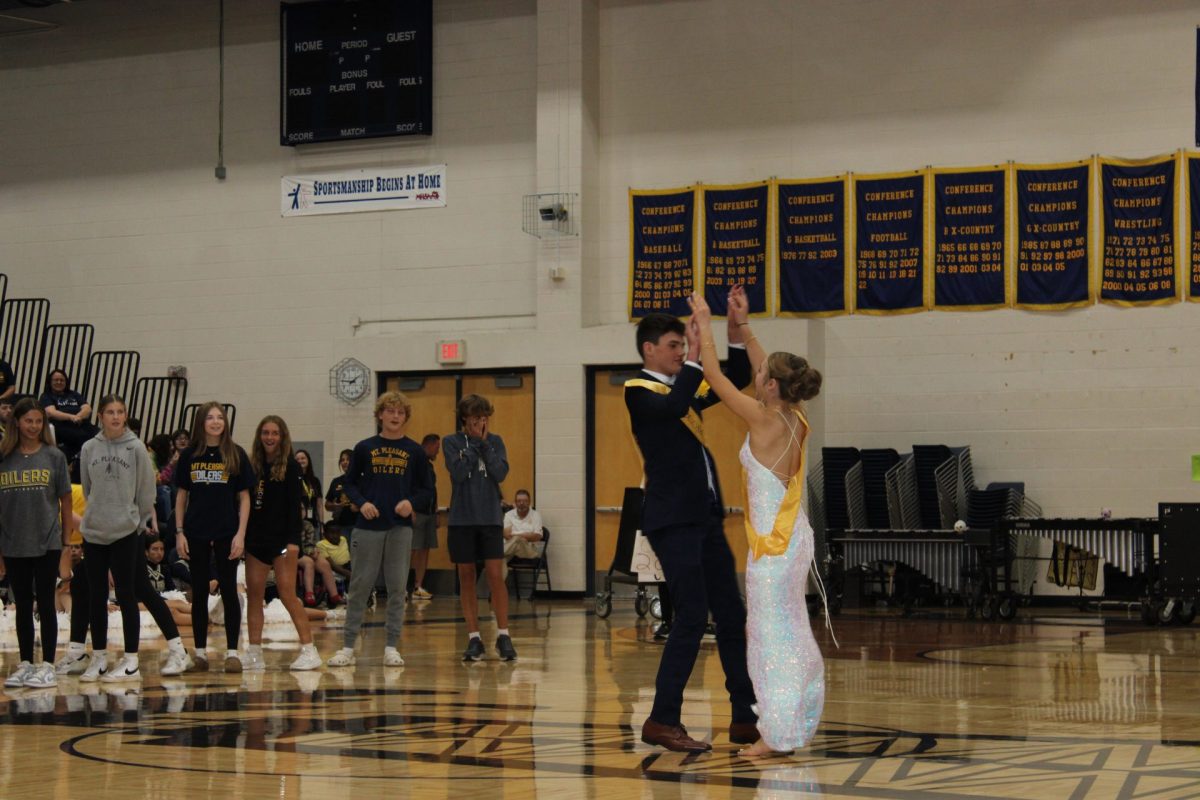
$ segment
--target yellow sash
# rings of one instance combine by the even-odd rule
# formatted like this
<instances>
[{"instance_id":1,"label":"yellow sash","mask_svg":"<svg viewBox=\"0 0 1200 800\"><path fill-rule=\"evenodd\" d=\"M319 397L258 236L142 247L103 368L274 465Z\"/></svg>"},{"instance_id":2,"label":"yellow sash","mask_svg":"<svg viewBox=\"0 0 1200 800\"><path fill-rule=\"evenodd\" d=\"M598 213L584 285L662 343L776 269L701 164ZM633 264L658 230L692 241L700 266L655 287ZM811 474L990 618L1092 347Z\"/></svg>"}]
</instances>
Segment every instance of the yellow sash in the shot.
<instances>
[{"instance_id":1,"label":"yellow sash","mask_svg":"<svg viewBox=\"0 0 1200 800\"><path fill-rule=\"evenodd\" d=\"M689 406L687 413L681 421L702 445L704 444L703 426L701 417L694 409ZM625 381L624 387L628 388L633 387L644 388L661 395L668 395L671 391L672 387L659 382L646 379L636 378ZM694 397L701 398L707 394L710 388L706 381L702 381Z\"/></svg>"},{"instance_id":2,"label":"yellow sash","mask_svg":"<svg viewBox=\"0 0 1200 800\"><path fill-rule=\"evenodd\" d=\"M801 450L800 461L797 471L790 478L772 528L768 534L761 536L752 524L747 488L748 484L748 477L744 466L742 485L745 529L751 556L755 560L764 555L778 556L786 552L801 508L804 486L806 443L808 428L807 421L800 412L795 411L804 427L804 435L800 443Z\"/></svg>"}]
</instances>

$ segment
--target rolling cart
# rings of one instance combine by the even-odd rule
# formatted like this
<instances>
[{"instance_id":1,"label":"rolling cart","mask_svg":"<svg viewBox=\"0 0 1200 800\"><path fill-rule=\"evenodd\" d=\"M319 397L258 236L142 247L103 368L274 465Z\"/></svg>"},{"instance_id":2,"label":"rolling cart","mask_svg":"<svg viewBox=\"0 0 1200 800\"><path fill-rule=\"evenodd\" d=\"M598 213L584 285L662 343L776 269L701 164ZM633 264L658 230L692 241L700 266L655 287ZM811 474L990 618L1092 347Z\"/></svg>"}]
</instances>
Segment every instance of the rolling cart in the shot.
<instances>
[{"instance_id":1,"label":"rolling cart","mask_svg":"<svg viewBox=\"0 0 1200 800\"><path fill-rule=\"evenodd\" d=\"M603 620L612 614L613 584L628 584L636 586L634 609L640 619L648 613L656 619L662 619L661 604L658 595L650 596L647 588L660 586L659 582L642 582L632 570L632 564L637 532L640 528L644 494L640 487L626 487L624 494L614 558L603 580L603 589L596 596L596 615Z\"/></svg>"}]
</instances>

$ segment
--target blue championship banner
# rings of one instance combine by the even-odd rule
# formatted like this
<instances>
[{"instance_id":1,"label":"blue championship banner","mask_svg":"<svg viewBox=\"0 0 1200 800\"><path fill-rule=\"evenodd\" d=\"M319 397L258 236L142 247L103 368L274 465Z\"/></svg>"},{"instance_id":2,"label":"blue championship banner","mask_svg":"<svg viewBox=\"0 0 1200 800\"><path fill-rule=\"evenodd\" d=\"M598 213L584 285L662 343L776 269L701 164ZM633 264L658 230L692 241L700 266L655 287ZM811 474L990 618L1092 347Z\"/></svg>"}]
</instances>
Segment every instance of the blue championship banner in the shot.
<instances>
[{"instance_id":1,"label":"blue championship banner","mask_svg":"<svg viewBox=\"0 0 1200 800\"><path fill-rule=\"evenodd\" d=\"M745 288L751 316L763 316L768 313L767 300L768 183L764 181L748 184L702 187L703 233L702 257L704 296L714 316L725 316L728 290L734 285L742 284Z\"/></svg>"},{"instance_id":2,"label":"blue championship banner","mask_svg":"<svg viewBox=\"0 0 1200 800\"><path fill-rule=\"evenodd\" d=\"M843 177L775 182L776 245L778 272L778 314L782 317L823 317L847 313L853 306L846 300L852 296L851 270L847 268L847 179Z\"/></svg>"},{"instance_id":3,"label":"blue championship banner","mask_svg":"<svg viewBox=\"0 0 1200 800\"><path fill-rule=\"evenodd\" d=\"M1017 249L1015 307L1036 310L1058 310L1090 305L1095 300L1091 280L1091 259L1096 249L1091 239L1091 208L1090 199L1091 159L1083 161L1059 164L1018 166L1015 171L1017 211L1017 233L1020 243Z\"/></svg>"},{"instance_id":4,"label":"blue championship banner","mask_svg":"<svg viewBox=\"0 0 1200 800\"><path fill-rule=\"evenodd\" d=\"M1177 252L1178 156L1167 156L1141 160L1100 158L1101 204L1103 215L1102 241L1103 245L1100 279L1100 302L1122 306L1160 305L1177 302L1182 293Z\"/></svg>"},{"instance_id":5,"label":"blue championship banner","mask_svg":"<svg viewBox=\"0 0 1200 800\"><path fill-rule=\"evenodd\" d=\"M1007 305L1005 268L1011 248L1007 236L1007 170L1002 167L989 168L935 169L933 182L934 226L934 244L933 297L935 309L958 311L996 309Z\"/></svg>"},{"instance_id":6,"label":"blue championship banner","mask_svg":"<svg viewBox=\"0 0 1200 800\"><path fill-rule=\"evenodd\" d=\"M925 243L925 170L855 178L856 227L855 236L856 312L867 314L892 314L922 311L926 307L924 285L927 250Z\"/></svg>"},{"instance_id":7,"label":"blue championship banner","mask_svg":"<svg viewBox=\"0 0 1200 800\"><path fill-rule=\"evenodd\" d=\"M1187 169L1187 192L1189 232L1189 277L1187 283L1187 296L1190 301L1200 302L1200 155L1189 154L1186 159Z\"/></svg>"},{"instance_id":8,"label":"blue championship banner","mask_svg":"<svg viewBox=\"0 0 1200 800\"><path fill-rule=\"evenodd\" d=\"M695 289L695 255L694 251L695 191L693 187L681 189L641 191L630 189L631 247L629 296L630 319L635 321L655 311L684 316L691 314L686 299Z\"/></svg>"}]
</instances>

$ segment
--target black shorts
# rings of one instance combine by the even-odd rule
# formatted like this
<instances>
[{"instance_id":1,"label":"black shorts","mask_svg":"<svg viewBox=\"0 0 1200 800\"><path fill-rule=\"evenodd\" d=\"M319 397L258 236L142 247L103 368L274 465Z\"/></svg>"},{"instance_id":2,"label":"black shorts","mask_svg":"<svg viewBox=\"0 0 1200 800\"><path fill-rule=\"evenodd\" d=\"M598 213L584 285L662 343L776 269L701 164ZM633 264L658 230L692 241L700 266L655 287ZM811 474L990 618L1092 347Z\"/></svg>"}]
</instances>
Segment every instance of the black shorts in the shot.
<instances>
[{"instance_id":1,"label":"black shorts","mask_svg":"<svg viewBox=\"0 0 1200 800\"><path fill-rule=\"evenodd\" d=\"M503 558L503 533L501 525L450 525L448 529L447 542L451 561L456 564L474 563L478 561Z\"/></svg>"},{"instance_id":2,"label":"black shorts","mask_svg":"<svg viewBox=\"0 0 1200 800\"><path fill-rule=\"evenodd\" d=\"M273 564L274 559L286 553L288 544L297 544L293 542L287 542L284 537L270 540L245 541L245 552L262 563L269 566Z\"/></svg>"}]
</instances>

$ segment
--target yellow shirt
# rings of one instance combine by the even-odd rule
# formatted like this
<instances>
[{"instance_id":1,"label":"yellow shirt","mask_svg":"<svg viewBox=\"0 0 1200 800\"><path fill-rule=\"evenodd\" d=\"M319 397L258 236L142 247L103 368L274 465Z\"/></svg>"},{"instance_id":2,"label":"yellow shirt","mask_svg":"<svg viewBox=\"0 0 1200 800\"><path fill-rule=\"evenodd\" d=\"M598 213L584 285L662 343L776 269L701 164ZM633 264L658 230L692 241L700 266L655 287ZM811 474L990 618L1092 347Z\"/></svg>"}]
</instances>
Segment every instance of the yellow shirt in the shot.
<instances>
[{"instance_id":1,"label":"yellow shirt","mask_svg":"<svg viewBox=\"0 0 1200 800\"><path fill-rule=\"evenodd\" d=\"M323 538L318 541L316 545L318 551L328 559L333 564L337 566L343 566L350 561L350 555L346 538L342 537L336 545Z\"/></svg>"}]
</instances>

